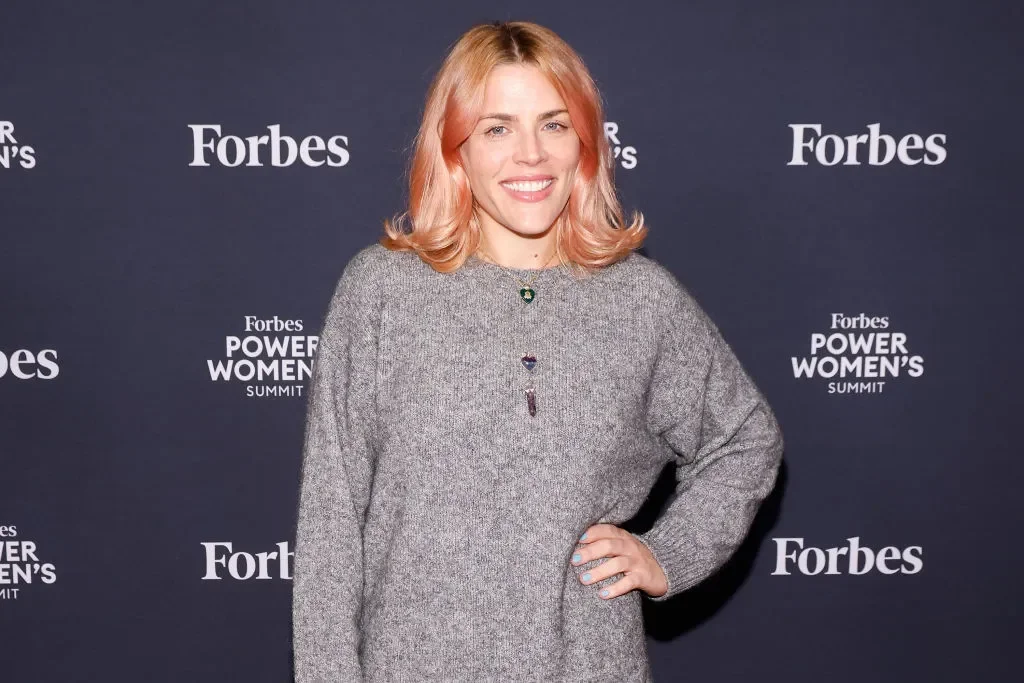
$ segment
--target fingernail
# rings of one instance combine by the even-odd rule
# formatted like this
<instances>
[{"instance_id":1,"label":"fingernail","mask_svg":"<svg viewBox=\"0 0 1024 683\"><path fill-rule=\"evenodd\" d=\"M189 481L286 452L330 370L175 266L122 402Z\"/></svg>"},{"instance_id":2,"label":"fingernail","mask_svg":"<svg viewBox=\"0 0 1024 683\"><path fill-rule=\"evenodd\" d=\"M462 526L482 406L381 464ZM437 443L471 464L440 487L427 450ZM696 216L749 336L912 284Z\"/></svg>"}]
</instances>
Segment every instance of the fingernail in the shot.
<instances>
[{"instance_id":1,"label":"fingernail","mask_svg":"<svg viewBox=\"0 0 1024 683\"><path fill-rule=\"evenodd\" d=\"M589 582L591 579L591 575L590 573L586 573L582 576L582 580L585 582Z\"/></svg>"},{"instance_id":2,"label":"fingernail","mask_svg":"<svg viewBox=\"0 0 1024 683\"><path fill-rule=\"evenodd\" d=\"M574 553L572 557L572 561L575 563L579 563L580 562L582 558L580 553Z\"/></svg>"},{"instance_id":3,"label":"fingernail","mask_svg":"<svg viewBox=\"0 0 1024 683\"><path fill-rule=\"evenodd\" d=\"M585 531L582 536L581 535L580 540L585 540L587 536L587 534Z\"/></svg>"},{"instance_id":4,"label":"fingernail","mask_svg":"<svg viewBox=\"0 0 1024 683\"><path fill-rule=\"evenodd\" d=\"M606 589L603 590L599 592L602 597L607 597L607 596L609 593L610 592Z\"/></svg>"}]
</instances>

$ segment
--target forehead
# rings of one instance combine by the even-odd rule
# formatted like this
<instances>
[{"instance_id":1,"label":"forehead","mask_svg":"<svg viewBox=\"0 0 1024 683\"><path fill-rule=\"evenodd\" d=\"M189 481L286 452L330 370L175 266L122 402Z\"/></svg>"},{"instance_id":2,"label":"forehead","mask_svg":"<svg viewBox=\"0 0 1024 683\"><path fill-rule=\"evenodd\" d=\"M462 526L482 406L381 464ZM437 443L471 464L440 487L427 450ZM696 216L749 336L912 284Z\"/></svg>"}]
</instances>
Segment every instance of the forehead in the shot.
<instances>
[{"instance_id":1,"label":"forehead","mask_svg":"<svg viewBox=\"0 0 1024 683\"><path fill-rule=\"evenodd\" d=\"M498 111L511 114L542 112L564 107L564 102L553 85L538 68L528 65L516 64L512 65L498 65L491 70L485 82L483 108L488 112Z\"/></svg>"}]
</instances>

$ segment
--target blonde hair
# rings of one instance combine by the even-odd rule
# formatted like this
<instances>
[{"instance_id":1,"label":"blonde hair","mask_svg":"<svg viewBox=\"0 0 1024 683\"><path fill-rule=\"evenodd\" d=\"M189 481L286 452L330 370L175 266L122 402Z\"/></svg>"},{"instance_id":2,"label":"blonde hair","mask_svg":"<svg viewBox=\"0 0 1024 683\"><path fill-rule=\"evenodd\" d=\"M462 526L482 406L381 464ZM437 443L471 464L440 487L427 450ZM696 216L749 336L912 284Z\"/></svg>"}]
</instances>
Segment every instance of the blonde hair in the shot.
<instances>
[{"instance_id":1,"label":"blonde hair","mask_svg":"<svg viewBox=\"0 0 1024 683\"><path fill-rule=\"evenodd\" d=\"M460 159L459 148L471 133L480 115L485 81L495 65L522 64L536 67L549 79L564 101L580 143L579 165L567 205L555 222L555 243L560 262L586 272L617 262L641 245L647 233L642 214L635 212L626 228L613 181L611 152L604 131L604 112L600 93L580 56L551 30L530 22L497 22L473 26L451 48L429 88L409 171L409 208L384 223L385 235L379 242L391 250L414 251L438 272L450 272L459 268L479 246L481 234L469 181Z\"/></svg>"}]
</instances>

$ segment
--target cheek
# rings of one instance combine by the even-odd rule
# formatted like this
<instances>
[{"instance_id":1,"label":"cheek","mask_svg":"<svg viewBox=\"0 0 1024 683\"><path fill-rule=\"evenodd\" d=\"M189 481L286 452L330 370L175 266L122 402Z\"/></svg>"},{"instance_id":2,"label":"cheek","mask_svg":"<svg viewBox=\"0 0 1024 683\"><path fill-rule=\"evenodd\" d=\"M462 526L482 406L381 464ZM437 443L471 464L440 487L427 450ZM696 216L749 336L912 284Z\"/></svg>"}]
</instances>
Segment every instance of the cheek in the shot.
<instances>
[{"instance_id":1,"label":"cheek","mask_svg":"<svg viewBox=\"0 0 1024 683\"><path fill-rule=\"evenodd\" d=\"M484 151L482 155L483 163L486 170L484 174L490 177L499 176L504 168L509 155L506 150L502 149L500 145L496 145Z\"/></svg>"},{"instance_id":2,"label":"cheek","mask_svg":"<svg viewBox=\"0 0 1024 683\"><path fill-rule=\"evenodd\" d=\"M570 140L568 140L552 149L551 152L552 156L557 159L564 169L571 169L578 165L580 157L580 145L577 137Z\"/></svg>"},{"instance_id":3,"label":"cheek","mask_svg":"<svg viewBox=\"0 0 1024 683\"><path fill-rule=\"evenodd\" d=\"M505 165L506 154L501 150L492 146L472 149L468 155L468 159L464 156L464 167L474 186L479 188L500 175Z\"/></svg>"}]
</instances>

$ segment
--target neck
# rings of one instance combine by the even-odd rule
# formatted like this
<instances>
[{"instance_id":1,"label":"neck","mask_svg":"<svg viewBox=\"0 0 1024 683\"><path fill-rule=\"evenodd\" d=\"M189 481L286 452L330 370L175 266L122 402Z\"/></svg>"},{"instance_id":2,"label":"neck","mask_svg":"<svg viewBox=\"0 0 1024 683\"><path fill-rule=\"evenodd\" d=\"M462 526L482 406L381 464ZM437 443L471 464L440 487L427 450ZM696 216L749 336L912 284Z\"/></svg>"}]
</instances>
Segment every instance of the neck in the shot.
<instances>
[{"instance_id":1,"label":"neck","mask_svg":"<svg viewBox=\"0 0 1024 683\"><path fill-rule=\"evenodd\" d=\"M534 269L551 267L558 264L553 236L553 232L549 230L544 236L526 238L510 235L497 239L485 232L482 236L479 247L478 256L487 261L509 268Z\"/></svg>"}]
</instances>

